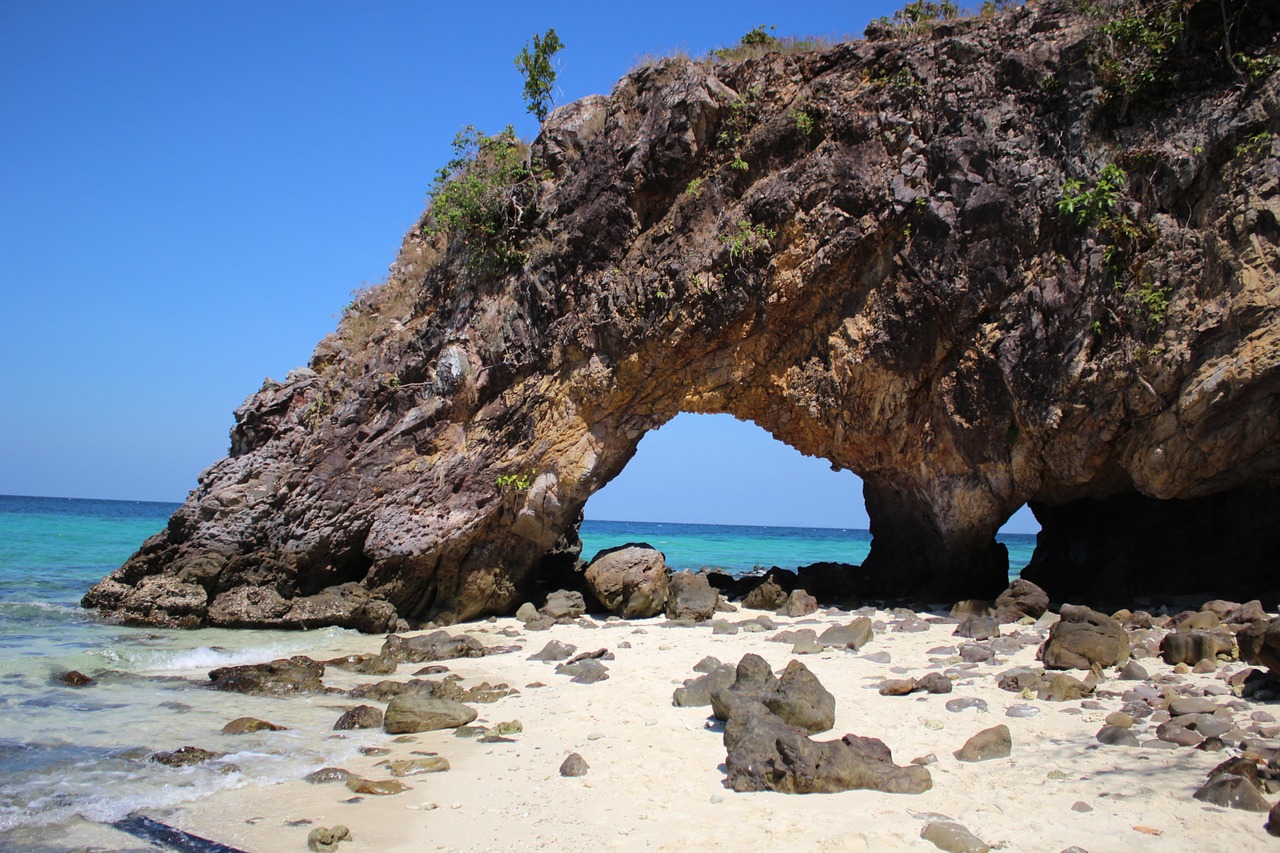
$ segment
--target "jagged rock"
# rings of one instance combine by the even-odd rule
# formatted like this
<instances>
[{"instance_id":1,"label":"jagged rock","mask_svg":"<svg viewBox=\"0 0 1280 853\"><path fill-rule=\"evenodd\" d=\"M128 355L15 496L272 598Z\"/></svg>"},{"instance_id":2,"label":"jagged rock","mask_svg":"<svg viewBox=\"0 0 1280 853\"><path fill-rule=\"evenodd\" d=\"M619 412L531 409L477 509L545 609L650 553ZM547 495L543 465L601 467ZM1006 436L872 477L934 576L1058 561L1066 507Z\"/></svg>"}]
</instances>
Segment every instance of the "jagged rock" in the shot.
<instances>
[{"instance_id":1,"label":"jagged rock","mask_svg":"<svg viewBox=\"0 0 1280 853\"><path fill-rule=\"evenodd\" d=\"M931 776L924 767L913 765L902 767L894 765L888 748L876 739L846 735L838 740L819 742L811 740L804 729L788 725L757 702L747 700L738 705L725 727L727 786L739 792L770 790L785 793L830 793L849 790L866 789L894 793L923 793L931 788Z\"/></svg>"},{"instance_id":2,"label":"jagged rock","mask_svg":"<svg viewBox=\"0 0 1280 853\"><path fill-rule=\"evenodd\" d=\"M961 622L953 632L954 636L982 640L999 636L999 623L996 618L987 616L968 616Z\"/></svg>"},{"instance_id":3,"label":"jagged rock","mask_svg":"<svg viewBox=\"0 0 1280 853\"><path fill-rule=\"evenodd\" d=\"M735 669L734 680L728 688L712 692L711 701L714 716L720 720L729 720L730 707L742 701L759 702L766 693L772 690L777 681L767 662L758 655L748 653L741 658Z\"/></svg>"},{"instance_id":4,"label":"jagged rock","mask_svg":"<svg viewBox=\"0 0 1280 853\"><path fill-rule=\"evenodd\" d=\"M1231 611L1223 618L1223 622L1232 625L1246 625L1260 621L1265 622L1271 618L1264 609L1259 600L1254 599Z\"/></svg>"},{"instance_id":5,"label":"jagged rock","mask_svg":"<svg viewBox=\"0 0 1280 853\"><path fill-rule=\"evenodd\" d=\"M816 598L803 589L796 589L789 594L785 602L778 610L779 614L795 618L809 615L817 611L819 605Z\"/></svg>"},{"instance_id":6,"label":"jagged rock","mask_svg":"<svg viewBox=\"0 0 1280 853\"><path fill-rule=\"evenodd\" d=\"M221 731L224 734L245 734L263 731L277 731L286 730L286 727L277 725L261 719L246 716L237 718L225 724Z\"/></svg>"},{"instance_id":7,"label":"jagged rock","mask_svg":"<svg viewBox=\"0 0 1280 853\"><path fill-rule=\"evenodd\" d=\"M316 692L325 690L321 679L325 671L324 665L304 656L294 656L287 659L278 659L269 663L223 667L210 671L208 675L214 689L225 691L265 695L284 695L293 693Z\"/></svg>"},{"instance_id":8,"label":"jagged rock","mask_svg":"<svg viewBox=\"0 0 1280 853\"><path fill-rule=\"evenodd\" d=\"M585 659L558 665L554 671L558 674L571 676L571 683L590 684L609 679L608 669L596 659Z\"/></svg>"},{"instance_id":9,"label":"jagged rock","mask_svg":"<svg viewBox=\"0 0 1280 853\"><path fill-rule=\"evenodd\" d=\"M340 781L344 782L348 779L353 777L353 774L343 768L331 767L324 767L305 776L303 780L310 784L322 784Z\"/></svg>"},{"instance_id":10,"label":"jagged rock","mask_svg":"<svg viewBox=\"0 0 1280 853\"><path fill-rule=\"evenodd\" d=\"M922 689L931 694L937 695L950 693L953 689L953 684L951 679L942 673L938 672L929 672L922 676L917 681L917 686Z\"/></svg>"},{"instance_id":11,"label":"jagged rock","mask_svg":"<svg viewBox=\"0 0 1280 853\"><path fill-rule=\"evenodd\" d=\"M353 776L343 781L348 789L357 794L380 796L386 796L398 794L411 789L399 780L370 780L359 777Z\"/></svg>"},{"instance_id":12,"label":"jagged rock","mask_svg":"<svg viewBox=\"0 0 1280 853\"><path fill-rule=\"evenodd\" d=\"M466 634L451 635L446 631L440 630L428 634L409 637L392 634L384 642L379 656L401 663L418 663L458 658L475 658L485 656L486 650L482 643L474 637Z\"/></svg>"},{"instance_id":13,"label":"jagged rock","mask_svg":"<svg viewBox=\"0 0 1280 853\"><path fill-rule=\"evenodd\" d=\"M760 700L764 706L786 723L804 729L811 735L830 730L834 724L835 714L835 700L833 695L825 689L809 669L799 661L792 658L776 682L763 693Z\"/></svg>"},{"instance_id":14,"label":"jagged rock","mask_svg":"<svg viewBox=\"0 0 1280 853\"><path fill-rule=\"evenodd\" d=\"M592 593L608 611L627 619L652 617L663 611L669 595L670 571L661 552L646 544L630 544L599 552L585 570L584 579Z\"/></svg>"},{"instance_id":15,"label":"jagged rock","mask_svg":"<svg viewBox=\"0 0 1280 853\"><path fill-rule=\"evenodd\" d=\"M776 581L774 577L769 576L747 594L742 601L742 605L748 608L772 611L779 611L788 601L788 591L784 590Z\"/></svg>"},{"instance_id":16,"label":"jagged rock","mask_svg":"<svg viewBox=\"0 0 1280 853\"><path fill-rule=\"evenodd\" d=\"M213 752L197 747L188 745L172 751L163 751L154 753L149 756L149 761L172 767L185 767L223 757L224 753Z\"/></svg>"},{"instance_id":17,"label":"jagged rock","mask_svg":"<svg viewBox=\"0 0 1280 853\"><path fill-rule=\"evenodd\" d=\"M994 603L994 616L997 621L1004 623L1015 622L1024 617L1038 619L1047 611L1049 604L1049 595L1041 588L1027 579L1017 578L1011 582L1008 588L997 597Z\"/></svg>"},{"instance_id":18,"label":"jagged rock","mask_svg":"<svg viewBox=\"0 0 1280 853\"><path fill-rule=\"evenodd\" d=\"M977 762L1005 757L1011 754L1012 741L1009 728L1002 724L981 731L969 738L961 748L953 753L957 760L968 762Z\"/></svg>"},{"instance_id":19,"label":"jagged rock","mask_svg":"<svg viewBox=\"0 0 1280 853\"><path fill-rule=\"evenodd\" d=\"M426 214L410 228L386 283L359 297L302 369L265 384L236 411L228 456L211 467L166 527L82 600L124 622L193 627L249 610L221 597L245 586L274 591L290 610L264 592L254 606L290 624L350 624L369 630L392 617L443 624L512 609L565 547L590 495L622 471L646 433L682 411L723 412L754 421L799 450L861 474L874 540L862 568L840 571L859 591L937 600L992 597L1007 585L1007 553L994 537L1002 522L1027 502L1043 526L1026 577L1057 599L1226 585L1232 598L1262 596L1272 585L1280 528L1277 381L1275 151L1236 155L1242 139L1275 119L1276 75L1242 86L1212 37L1190 40L1166 57L1177 98L1110 99L1087 55L1098 24L1064 3L1048 2L914 36L717 63L672 59L638 68L604 96L565 106L549 116L528 154L547 170L518 197L509 250L487 260L480 242ZM1151 298L1117 286L1099 244L1108 238L1055 205L1067 180L1093 191L1103 162L1131 169L1109 212L1143 235L1120 248ZM1270 3L1241 4L1235 30L1261 51L1275 32ZM348 583L368 590L372 609L303 601ZM812 110L813 136L803 136L788 117L801 104ZM911 86L878 84L888 68L908 72Z\"/></svg>"},{"instance_id":20,"label":"jagged rock","mask_svg":"<svg viewBox=\"0 0 1280 853\"><path fill-rule=\"evenodd\" d=\"M673 705L680 707L710 706L712 694L719 690L726 689L733 684L736 674L735 666L721 664L711 671L675 690L673 694Z\"/></svg>"},{"instance_id":21,"label":"jagged rock","mask_svg":"<svg viewBox=\"0 0 1280 853\"><path fill-rule=\"evenodd\" d=\"M669 595L666 606L666 616L671 619L690 619L699 622L713 618L719 594L710 584L706 575L686 570L671 575Z\"/></svg>"},{"instance_id":22,"label":"jagged rock","mask_svg":"<svg viewBox=\"0 0 1280 853\"><path fill-rule=\"evenodd\" d=\"M1122 665L1129 659L1129 638L1118 622L1107 615L1086 607L1064 605L1061 609L1061 618L1050 630L1048 637L1037 654L1048 669L1090 669L1095 666L1106 667Z\"/></svg>"},{"instance_id":23,"label":"jagged rock","mask_svg":"<svg viewBox=\"0 0 1280 853\"><path fill-rule=\"evenodd\" d=\"M857 651L874 638L874 632L872 622L869 617L861 616L846 625L833 625L822 632L817 638L817 642L822 646L846 649Z\"/></svg>"},{"instance_id":24,"label":"jagged rock","mask_svg":"<svg viewBox=\"0 0 1280 853\"><path fill-rule=\"evenodd\" d=\"M541 610L542 614L555 621L570 621L583 615L586 611L585 599L580 592L568 590L558 590L550 594Z\"/></svg>"},{"instance_id":25,"label":"jagged rock","mask_svg":"<svg viewBox=\"0 0 1280 853\"><path fill-rule=\"evenodd\" d=\"M475 710L457 701L411 693L403 693L391 699L385 712L383 726L386 732L392 734L403 734L454 728L470 723L478 716Z\"/></svg>"},{"instance_id":26,"label":"jagged rock","mask_svg":"<svg viewBox=\"0 0 1280 853\"><path fill-rule=\"evenodd\" d=\"M373 728L378 728L383 725L384 715L383 710L367 705L359 705L345 711L334 724L333 729L337 731Z\"/></svg>"},{"instance_id":27,"label":"jagged rock","mask_svg":"<svg viewBox=\"0 0 1280 853\"><path fill-rule=\"evenodd\" d=\"M1223 773L1213 776L1200 788L1192 796L1198 800L1222 807L1258 812L1270 812L1271 806L1248 779L1237 775Z\"/></svg>"},{"instance_id":28,"label":"jagged rock","mask_svg":"<svg viewBox=\"0 0 1280 853\"><path fill-rule=\"evenodd\" d=\"M451 769L450 762L442 756L427 756L419 758L396 760L387 763L387 771L394 777L401 777L431 773L445 772Z\"/></svg>"},{"instance_id":29,"label":"jagged rock","mask_svg":"<svg viewBox=\"0 0 1280 853\"><path fill-rule=\"evenodd\" d=\"M1029 667L1021 666L1000 673L997 679L998 688L1011 692L1020 693L1024 690L1034 689L1040 685L1043 674Z\"/></svg>"},{"instance_id":30,"label":"jagged rock","mask_svg":"<svg viewBox=\"0 0 1280 853\"><path fill-rule=\"evenodd\" d=\"M1064 673L1057 673L1042 680L1036 685L1037 698L1043 701L1051 701L1055 702L1072 701L1084 698L1093 693L1095 687L1087 681L1082 681Z\"/></svg>"}]
</instances>

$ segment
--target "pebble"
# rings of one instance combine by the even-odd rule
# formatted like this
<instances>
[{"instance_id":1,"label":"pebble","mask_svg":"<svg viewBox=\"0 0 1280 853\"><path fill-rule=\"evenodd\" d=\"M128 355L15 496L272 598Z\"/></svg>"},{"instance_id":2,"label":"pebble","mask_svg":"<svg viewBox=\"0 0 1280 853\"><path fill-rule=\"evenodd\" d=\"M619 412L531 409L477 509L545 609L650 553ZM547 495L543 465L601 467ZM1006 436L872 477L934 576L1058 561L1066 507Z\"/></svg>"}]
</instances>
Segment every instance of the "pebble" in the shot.
<instances>
[{"instance_id":1,"label":"pebble","mask_svg":"<svg viewBox=\"0 0 1280 853\"><path fill-rule=\"evenodd\" d=\"M1037 706L1023 704L1010 706L1005 713L1006 717L1019 718L1030 718L1038 715L1042 711Z\"/></svg>"},{"instance_id":2,"label":"pebble","mask_svg":"<svg viewBox=\"0 0 1280 853\"><path fill-rule=\"evenodd\" d=\"M947 710L954 713L958 713L972 708L980 712L988 712L988 704L983 700L976 697L961 697L949 700L944 704Z\"/></svg>"},{"instance_id":3,"label":"pebble","mask_svg":"<svg viewBox=\"0 0 1280 853\"><path fill-rule=\"evenodd\" d=\"M1080 813L1085 813L1093 811L1092 806L1082 801L1077 801L1071 806L1071 810Z\"/></svg>"}]
</instances>

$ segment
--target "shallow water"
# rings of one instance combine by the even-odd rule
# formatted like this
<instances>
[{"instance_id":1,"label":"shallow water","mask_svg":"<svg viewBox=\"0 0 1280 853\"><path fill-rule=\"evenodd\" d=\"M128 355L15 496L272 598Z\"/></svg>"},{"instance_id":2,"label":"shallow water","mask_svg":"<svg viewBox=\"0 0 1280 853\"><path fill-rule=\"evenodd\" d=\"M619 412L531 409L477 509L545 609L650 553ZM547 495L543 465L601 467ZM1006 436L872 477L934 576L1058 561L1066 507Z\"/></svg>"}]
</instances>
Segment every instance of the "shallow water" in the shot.
<instances>
[{"instance_id":1,"label":"shallow water","mask_svg":"<svg viewBox=\"0 0 1280 853\"><path fill-rule=\"evenodd\" d=\"M304 632L204 629L192 631L131 628L107 624L77 605L87 588L124 561L147 537L162 529L175 504L0 497L0 720L0 851L158 850L108 825L136 811L163 821L166 811L228 788L268 785L346 761L379 735L331 732L332 723L354 702L330 694L279 699L214 692L207 687L210 669L304 654L320 660L360 649L377 650L382 639L333 628ZM674 568L721 567L737 573L772 564L790 568L823 560L860 563L870 542L867 531L629 523L588 521L583 525L584 555L631 541L646 541L664 551ZM147 759L152 753L188 745L226 753L221 759L185 768L170 768ZM286 731L230 736L219 733L224 723L247 714L290 728ZM1010 537L1007 541L1015 561L1029 555L1035 537ZM75 689L57 680L70 669L92 676L93 684ZM353 678L330 671L326 679Z\"/></svg>"}]
</instances>

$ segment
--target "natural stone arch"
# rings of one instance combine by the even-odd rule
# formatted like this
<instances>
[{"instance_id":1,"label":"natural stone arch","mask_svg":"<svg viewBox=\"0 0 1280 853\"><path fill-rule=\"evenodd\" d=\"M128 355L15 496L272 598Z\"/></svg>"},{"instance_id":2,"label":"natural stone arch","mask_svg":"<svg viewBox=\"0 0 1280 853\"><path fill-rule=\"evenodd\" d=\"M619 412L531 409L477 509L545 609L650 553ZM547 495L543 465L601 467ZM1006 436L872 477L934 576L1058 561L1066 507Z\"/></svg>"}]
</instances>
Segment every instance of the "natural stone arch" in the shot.
<instances>
[{"instance_id":1,"label":"natural stone arch","mask_svg":"<svg viewBox=\"0 0 1280 853\"><path fill-rule=\"evenodd\" d=\"M734 65L669 60L628 75L609 97L593 96L555 111L531 151L546 167L520 268L477 277L464 261L466 241L410 231L385 286L359 298L305 369L266 385L237 411L230 456L211 468L166 528L84 600L131 621L171 624L351 625L381 631L397 618L454 620L512 608L592 493L623 469L643 434L681 411L722 412L758 423L783 442L861 476L873 535L868 590L933 598L989 595L1005 580L1006 560L994 533L1025 502L1051 527L1097 526L1100 513L1080 503L1138 495L1165 529L1174 524L1170 501L1202 499L1216 522L1230 527L1240 495L1274 496L1280 477L1280 259L1280 158L1234 155L1247 130L1280 125L1280 74L1244 89L1211 75L1183 93L1177 115L1148 115L1117 138L1108 128L1086 63L1089 26L1049 2L989 20L949 23L929 33L885 43L852 42L818 54L771 54ZM1098 234L1055 209L1065 180L1095 175L1102 162L1155 150L1170 167L1134 175L1125 209L1141 219L1145 241L1130 248L1127 291L1106 262ZM1279 549L1274 526L1248 577L1263 580ZM1081 77L1049 100L1039 82L1063 69ZM1143 311L1140 288L1156 288L1168 302L1159 317ZM812 136L801 131L793 116L801 106L815 121ZM1137 570L1147 582L1169 580L1149 562ZM746 113L733 147L719 133ZM904 69L918 85L884 83Z\"/></svg>"}]
</instances>

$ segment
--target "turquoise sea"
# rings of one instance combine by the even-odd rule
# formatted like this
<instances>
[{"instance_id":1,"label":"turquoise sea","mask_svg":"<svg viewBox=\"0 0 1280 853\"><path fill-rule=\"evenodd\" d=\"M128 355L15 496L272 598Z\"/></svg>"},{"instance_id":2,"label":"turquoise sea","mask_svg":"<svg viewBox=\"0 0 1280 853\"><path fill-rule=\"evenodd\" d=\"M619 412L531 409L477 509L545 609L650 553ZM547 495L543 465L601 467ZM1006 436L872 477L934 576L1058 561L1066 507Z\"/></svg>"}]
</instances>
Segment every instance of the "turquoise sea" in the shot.
<instances>
[{"instance_id":1,"label":"turquoise sea","mask_svg":"<svg viewBox=\"0 0 1280 853\"><path fill-rule=\"evenodd\" d=\"M322 697L282 700L215 693L204 687L209 669L303 653L321 659L343 654L363 640L353 632L333 628L307 632L205 629L189 631L130 628L107 624L77 605L87 588L122 563L146 538L162 528L177 504L0 496L0 721L0 852L60 853L73 850L150 851L161 849L111 826L134 812L163 821L166 811L222 788L270 784L340 762L364 744L358 733L343 739L330 738L333 712ZM739 573L774 566L789 568L820 561L860 562L868 551L869 533L857 530L589 521L583 524L584 556L627 542L644 541L663 551L674 569L716 567ZM184 768L169 768L146 760L156 750L172 750L193 742L193 732L210 732L197 745L228 752L224 759ZM216 734L226 721L245 714L267 718L291 728L269 740L252 735L235 738ZM1029 559L1035 536L1004 536L1016 571ZM91 686L72 689L58 679L70 669L93 677Z\"/></svg>"}]
</instances>

